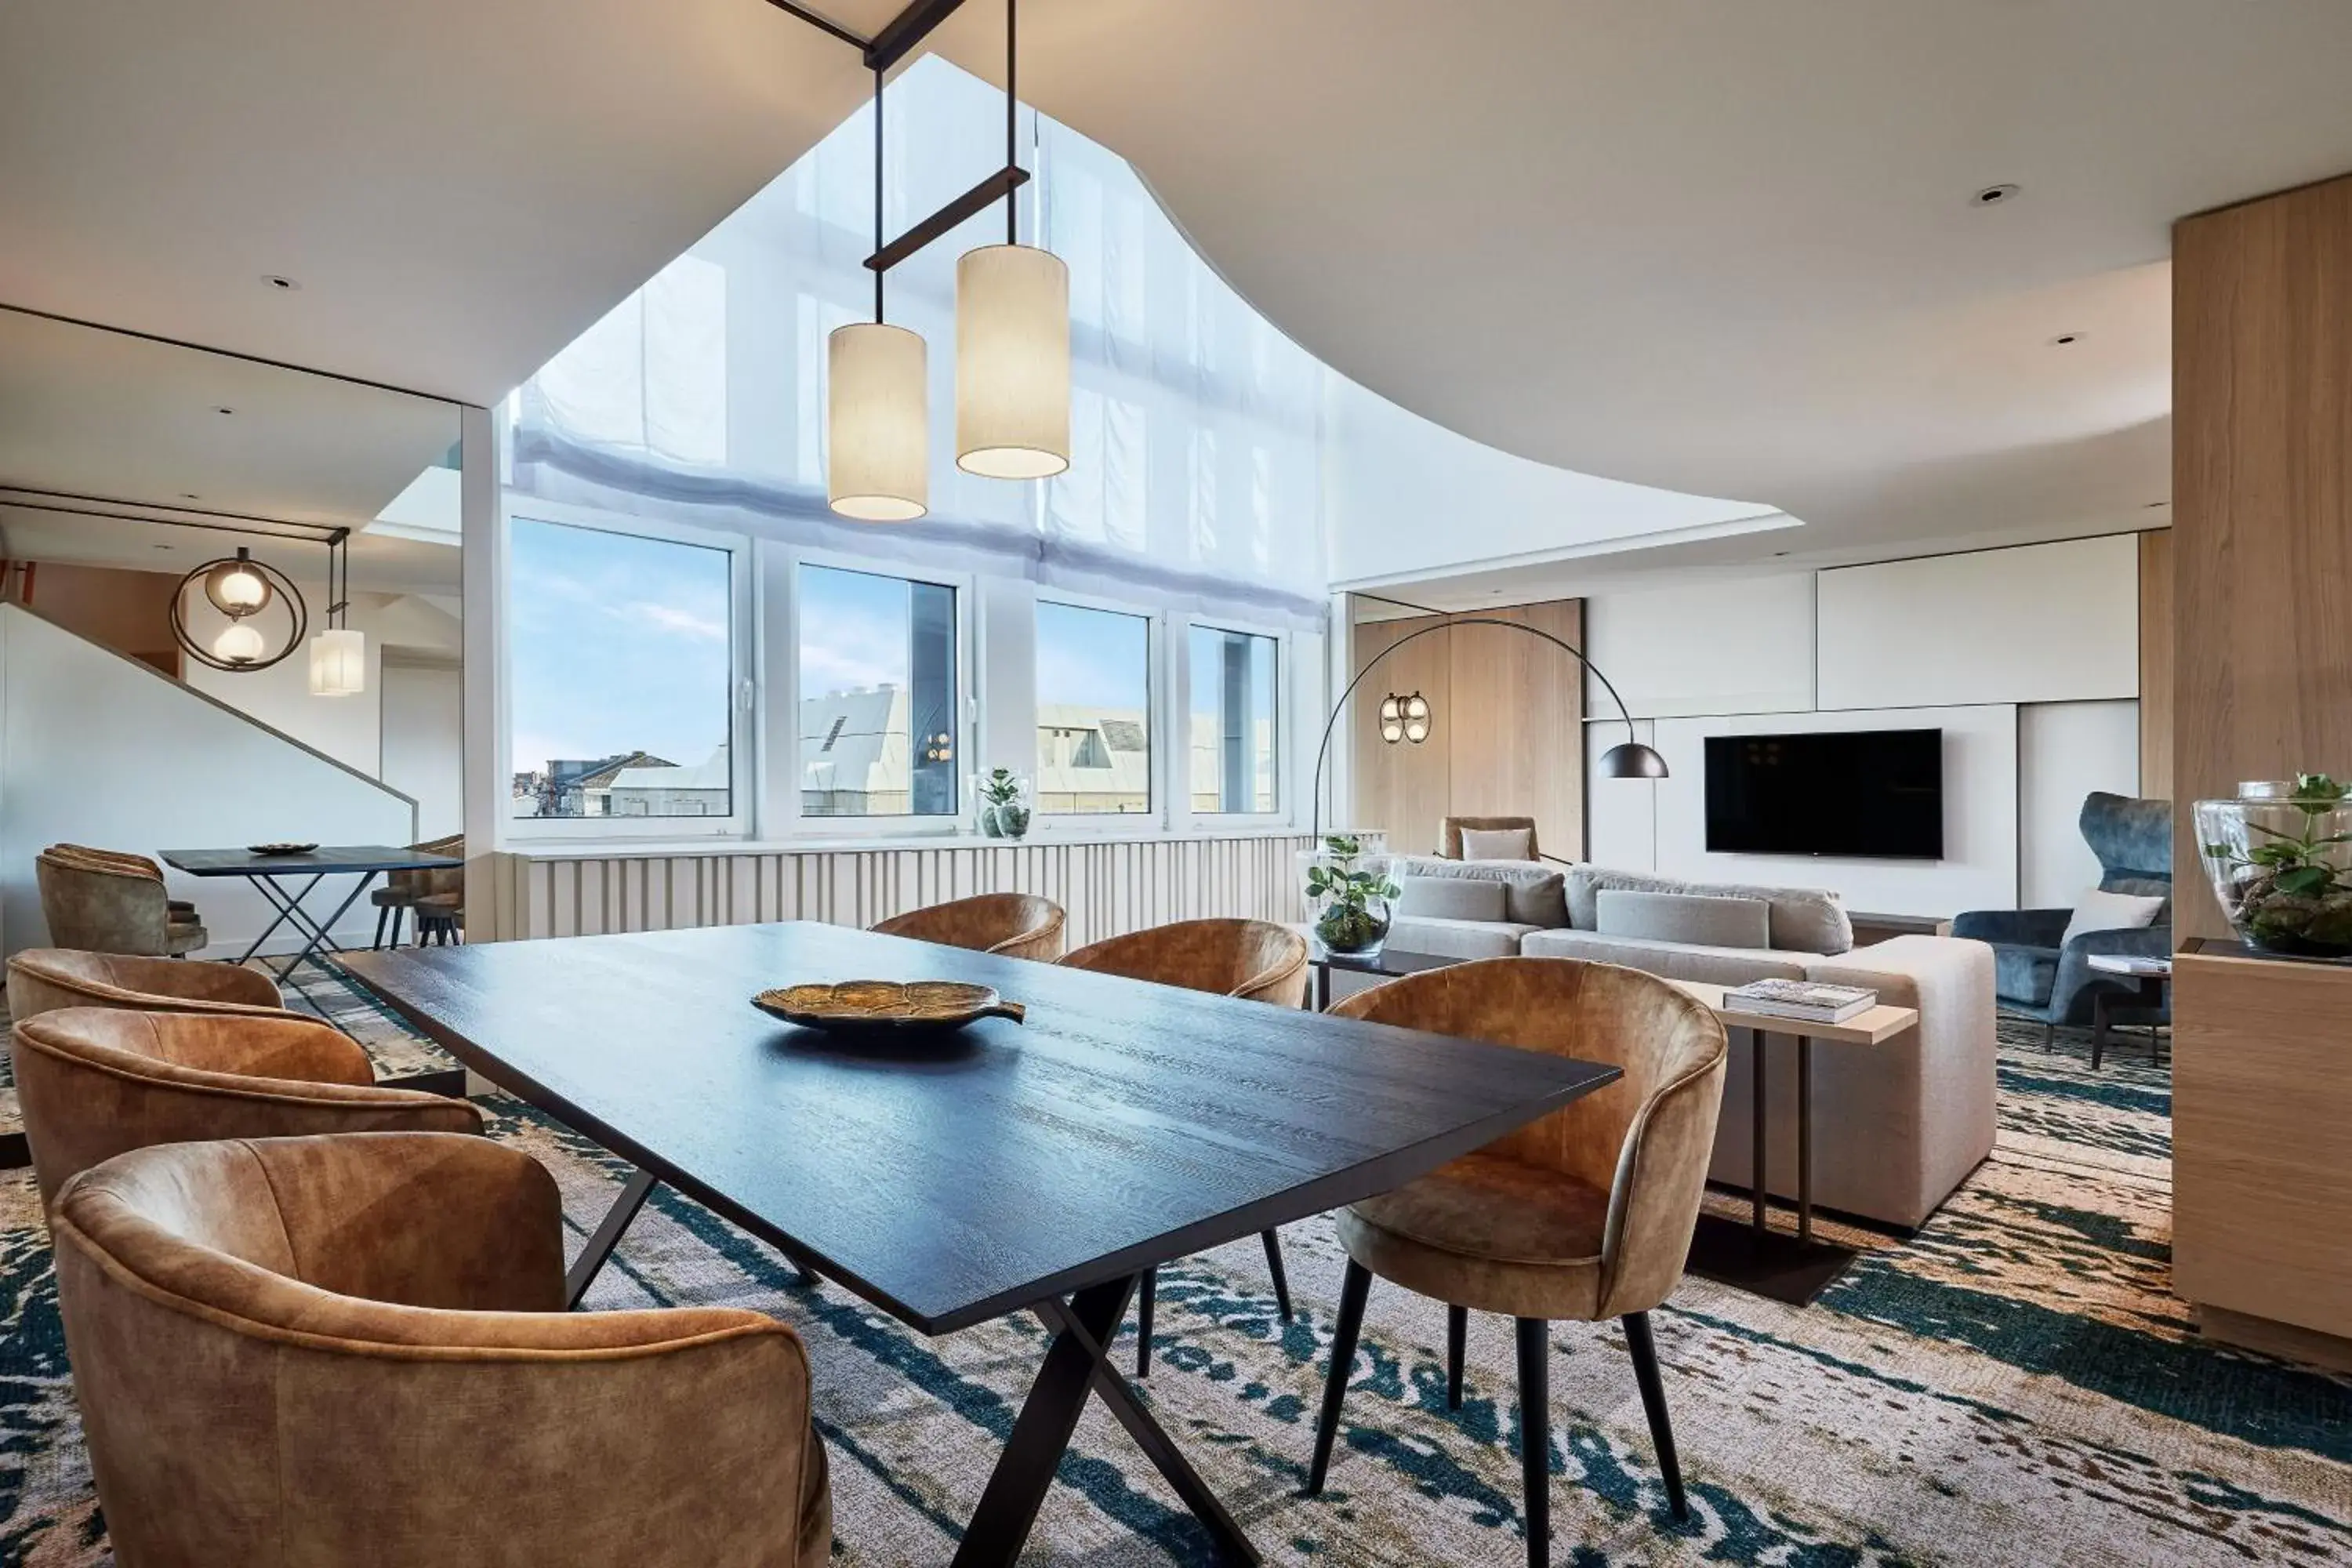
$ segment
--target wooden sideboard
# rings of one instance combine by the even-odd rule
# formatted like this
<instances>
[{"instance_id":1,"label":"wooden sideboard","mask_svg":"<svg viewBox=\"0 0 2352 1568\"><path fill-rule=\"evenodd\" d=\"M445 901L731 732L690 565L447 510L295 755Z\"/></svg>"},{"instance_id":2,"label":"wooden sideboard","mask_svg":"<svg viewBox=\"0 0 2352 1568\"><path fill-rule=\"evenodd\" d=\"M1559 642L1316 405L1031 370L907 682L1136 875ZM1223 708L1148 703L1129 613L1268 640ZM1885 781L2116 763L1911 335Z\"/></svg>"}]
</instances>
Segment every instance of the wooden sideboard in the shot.
<instances>
[{"instance_id":1,"label":"wooden sideboard","mask_svg":"<svg viewBox=\"0 0 2352 1568\"><path fill-rule=\"evenodd\" d=\"M2174 1289L2197 1307L2200 1327L2208 1336L2303 1360L2352 1370L2352 967L2253 959L2229 943L2194 942L2174 960Z\"/></svg>"}]
</instances>

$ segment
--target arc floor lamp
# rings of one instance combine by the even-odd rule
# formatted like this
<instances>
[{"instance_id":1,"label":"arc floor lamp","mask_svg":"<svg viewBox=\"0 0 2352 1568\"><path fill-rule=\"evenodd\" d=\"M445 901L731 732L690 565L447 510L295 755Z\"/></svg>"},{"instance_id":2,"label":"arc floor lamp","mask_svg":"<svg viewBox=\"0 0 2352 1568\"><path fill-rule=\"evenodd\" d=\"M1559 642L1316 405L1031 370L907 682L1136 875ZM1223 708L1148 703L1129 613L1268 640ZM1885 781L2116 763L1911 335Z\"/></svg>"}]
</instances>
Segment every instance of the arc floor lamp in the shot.
<instances>
[{"instance_id":1,"label":"arc floor lamp","mask_svg":"<svg viewBox=\"0 0 2352 1568\"><path fill-rule=\"evenodd\" d=\"M1358 686L1391 654L1423 637L1465 626L1489 626L1528 635L1567 652L1601 682L1619 709L1621 719L1628 728L1628 740L1608 750L1599 761L1599 775L1608 779L1661 779L1669 775L1664 758L1648 745L1640 742L1629 712L1613 685L1581 650L1559 637L1527 623L1491 616L1464 616L1416 630L1392 643L1355 675L1335 702L1324 730L1316 762L1311 803L1311 837L1319 842L1322 777L1337 721Z\"/></svg>"}]
</instances>

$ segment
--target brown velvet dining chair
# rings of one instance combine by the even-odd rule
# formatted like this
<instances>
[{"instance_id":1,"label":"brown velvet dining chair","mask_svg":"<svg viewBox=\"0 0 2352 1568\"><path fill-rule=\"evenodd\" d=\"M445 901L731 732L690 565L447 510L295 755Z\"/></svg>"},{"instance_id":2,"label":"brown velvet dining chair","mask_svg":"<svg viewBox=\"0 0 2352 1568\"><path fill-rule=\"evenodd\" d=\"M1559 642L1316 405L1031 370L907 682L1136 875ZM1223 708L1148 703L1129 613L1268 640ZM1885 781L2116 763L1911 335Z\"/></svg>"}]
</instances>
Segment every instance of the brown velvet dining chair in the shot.
<instances>
[{"instance_id":1,"label":"brown velvet dining chair","mask_svg":"<svg viewBox=\"0 0 2352 1568\"><path fill-rule=\"evenodd\" d=\"M373 947L384 948L389 926L389 944L396 948L401 944L403 925L409 913L416 912L418 945L425 944L427 909L440 923L446 924L447 910L462 920L465 875L463 868L417 870L396 870L387 873L383 886L370 890L369 900L378 911ZM463 833L408 845L411 850L464 859L466 840Z\"/></svg>"},{"instance_id":2,"label":"brown velvet dining chair","mask_svg":"<svg viewBox=\"0 0 2352 1568\"><path fill-rule=\"evenodd\" d=\"M481 1132L483 1114L467 1100L376 1085L370 1058L355 1041L327 1025L289 1016L146 1012L116 1007L70 1007L47 1011L12 1025L10 1045L14 1078L38 1188L46 1204L75 1174L119 1153L151 1145L233 1138L393 1131Z\"/></svg>"},{"instance_id":3,"label":"brown velvet dining chair","mask_svg":"<svg viewBox=\"0 0 2352 1568\"><path fill-rule=\"evenodd\" d=\"M210 936L189 905L173 906L158 868L142 858L61 844L42 851L36 858L36 876L44 919L52 942L63 947L113 953L177 957L206 946Z\"/></svg>"},{"instance_id":4,"label":"brown velvet dining chair","mask_svg":"<svg viewBox=\"0 0 2352 1568\"><path fill-rule=\"evenodd\" d=\"M68 1182L51 1212L61 1318L99 1500L116 1559L123 1564L368 1563L373 1568L558 1563L572 1568L823 1568L831 1552L831 1501L825 1452L811 1421L809 1362L795 1331L762 1313L730 1308L566 1312L563 1218L556 1183L530 1155L487 1139L425 1131L179 1143L119 1155Z\"/></svg>"},{"instance_id":5,"label":"brown velvet dining chair","mask_svg":"<svg viewBox=\"0 0 2352 1568\"><path fill-rule=\"evenodd\" d=\"M1063 965L1200 991L1213 992L1294 1009L1304 1005L1308 980L1309 950L1306 940L1284 926L1253 920L1209 919L1176 922L1107 939L1073 952L1061 960ZM1149 1373L1156 1301L1156 1272L1146 1272L1138 1289L1138 1377ZM1262 1240L1281 1320L1289 1322L1293 1313L1277 1230L1264 1230Z\"/></svg>"},{"instance_id":6,"label":"brown velvet dining chair","mask_svg":"<svg viewBox=\"0 0 2352 1568\"><path fill-rule=\"evenodd\" d=\"M151 1011L274 1014L290 1017L305 1016L286 1009L281 991L267 974L228 963L179 960L54 948L25 950L7 959L6 994L11 1018L20 1022L57 1007L110 1006Z\"/></svg>"},{"instance_id":7,"label":"brown velvet dining chair","mask_svg":"<svg viewBox=\"0 0 2352 1568\"><path fill-rule=\"evenodd\" d=\"M991 893L922 907L882 921L871 928L874 931L967 950L1052 963L1063 957L1065 912L1057 903L1039 896L1018 893Z\"/></svg>"},{"instance_id":8,"label":"brown velvet dining chair","mask_svg":"<svg viewBox=\"0 0 2352 1568\"><path fill-rule=\"evenodd\" d=\"M1710 1011L1666 982L1630 969L1565 959L1521 957L1474 962L1406 977L1347 997L1329 1010L1339 1016L1617 1065L1623 1077L1541 1120L1402 1187L1340 1210L1337 1233L1348 1259L1307 1492L1322 1491L1374 1275L1448 1304L1449 1405L1459 1407L1468 1311L1497 1312L1516 1320L1528 1562L1536 1568L1549 1563L1550 1322L1621 1320L1673 1516L1688 1513L1648 1315L1680 1281L1696 1225L1720 1105L1727 1052L1725 1031Z\"/></svg>"}]
</instances>

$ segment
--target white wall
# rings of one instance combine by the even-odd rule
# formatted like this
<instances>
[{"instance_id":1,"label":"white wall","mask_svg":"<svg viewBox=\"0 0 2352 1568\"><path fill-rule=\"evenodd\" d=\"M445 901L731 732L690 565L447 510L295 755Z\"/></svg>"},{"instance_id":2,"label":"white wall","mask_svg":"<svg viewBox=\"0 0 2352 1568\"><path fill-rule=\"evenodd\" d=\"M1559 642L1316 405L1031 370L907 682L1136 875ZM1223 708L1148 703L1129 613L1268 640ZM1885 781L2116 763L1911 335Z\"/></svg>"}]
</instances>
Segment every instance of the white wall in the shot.
<instances>
[{"instance_id":1,"label":"white wall","mask_svg":"<svg viewBox=\"0 0 2352 1568\"><path fill-rule=\"evenodd\" d=\"M1590 766L1624 731L1601 720L1606 698L1588 683L1589 852L1599 863L1696 877L1702 857L1704 734L1877 727L1894 710L1904 726L1967 728L1979 738L1947 757L1947 791L1965 810L1970 849L1944 874L1886 876L1885 864L1781 863L1777 880L1812 879L1845 891L1850 907L1878 912L1947 916L1967 908L2069 905L2097 872L2075 824L2084 795L2095 788L2133 795L2137 789L2137 542L2130 535L1802 574L1781 573L1589 598L1587 645L1638 715L1656 716L1654 733L1676 776L1659 786L1597 778ZM1990 713L2011 713L2006 741L1981 731ZM1999 838L2002 798L2011 802L2005 850ZM1769 882L1769 867L1749 867L1741 875ZM1686 771L1668 745L1692 747ZM2003 882L1994 864L2005 852L2011 868Z\"/></svg>"},{"instance_id":2,"label":"white wall","mask_svg":"<svg viewBox=\"0 0 2352 1568\"><path fill-rule=\"evenodd\" d=\"M1827 709L1952 703L2039 702L2137 697L2137 540L2132 534L1822 571L1819 574L1819 706Z\"/></svg>"},{"instance_id":3,"label":"white wall","mask_svg":"<svg viewBox=\"0 0 2352 1568\"><path fill-rule=\"evenodd\" d=\"M454 664L413 664L389 658L382 663L382 782L418 802L417 838L433 839L462 831L462 671Z\"/></svg>"},{"instance_id":4,"label":"white wall","mask_svg":"<svg viewBox=\"0 0 2352 1568\"><path fill-rule=\"evenodd\" d=\"M2134 796L2139 788L2138 715L2136 701L2085 701L2032 705L2019 710L2021 907L2072 907L2084 890L2097 885L2102 870L2079 832L2077 818L2086 795L2096 790Z\"/></svg>"},{"instance_id":5,"label":"white wall","mask_svg":"<svg viewBox=\"0 0 2352 1568\"><path fill-rule=\"evenodd\" d=\"M1464 437L1330 372L1326 376L1323 484L1328 551L1337 587L1370 586L1400 577L1517 558L1554 559L1646 536L1786 525L1790 521L1768 506L1696 496L1604 479L1524 459Z\"/></svg>"},{"instance_id":6,"label":"white wall","mask_svg":"<svg viewBox=\"0 0 2352 1568\"><path fill-rule=\"evenodd\" d=\"M346 844L405 843L415 837L412 804L373 781L310 753L136 662L84 641L15 606L0 606L0 945L11 952L46 942L33 864L40 848L61 839L148 854L165 849L230 847L277 837ZM197 879L166 871L172 896L194 900L214 940L206 956L232 956L268 923L271 913L260 896L239 879ZM373 910L346 918L337 934L363 942L373 932ZM332 908L325 887L310 902L320 919ZM339 901L350 882L337 878L331 895Z\"/></svg>"}]
</instances>

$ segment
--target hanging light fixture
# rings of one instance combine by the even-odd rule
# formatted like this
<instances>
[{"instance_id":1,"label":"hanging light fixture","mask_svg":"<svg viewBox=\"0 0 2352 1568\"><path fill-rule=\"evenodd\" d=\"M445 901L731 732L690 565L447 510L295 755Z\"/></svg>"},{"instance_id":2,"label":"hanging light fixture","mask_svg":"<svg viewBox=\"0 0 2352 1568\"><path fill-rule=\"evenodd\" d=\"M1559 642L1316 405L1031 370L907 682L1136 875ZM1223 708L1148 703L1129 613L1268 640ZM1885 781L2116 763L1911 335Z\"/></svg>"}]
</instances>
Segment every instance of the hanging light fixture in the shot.
<instances>
[{"instance_id":1,"label":"hanging light fixture","mask_svg":"<svg viewBox=\"0 0 2352 1568\"><path fill-rule=\"evenodd\" d=\"M257 671L284 660L301 642L307 627L307 606L295 584L278 570L252 558L248 548L239 547L234 555L201 564L180 580L172 597L170 618L175 638L186 653L209 668L234 673ZM189 589L200 586L205 602L228 622L207 640L188 622ZM286 632L275 650L263 627L273 605L280 611Z\"/></svg>"},{"instance_id":2,"label":"hanging light fixture","mask_svg":"<svg viewBox=\"0 0 2352 1568\"><path fill-rule=\"evenodd\" d=\"M366 689L366 653L364 635L344 625L349 606L347 533L340 530L330 539L328 626L313 640L310 647L310 689L314 696L338 697L362 694ZM340 561L341 594L337 593L337 568Z\"/></svg>"},{"instance_id":3,"label":"hanging light fixture","mask_svg":"<svg viewBox=\"0 0 2352 1568\"><path fill-rule=\"evenodd\" d=\"M1006 190L1007 238L1003 245L979 247L960 258L957 269L957 461L961 469L985 477L1023 479L1056 475L1069 467L1071 384L1068 270L1062 259L1044 249L1019 244L1017 195ZM1007 0L1006 163L1008 170L1017 169L1016 0Z\"/></svg>"},{"instance_id":4,"label":"hanging light fixture","mask_svg":"<svg viewBox=\"0 0 2352 1568\"><path fill-rule=\"evenodd\" d=\"M1416 691L1402 700L1401 710L1404 738L1410 743L1420 744L1427 740L1431 730L1431 707L1421 692Z\"/></svg>"},{"instance_id":5,"label":"hanging light fixture","mask_svg":"<svg viewBox=\"0 0 2352 1568\"><path fill-rule=\"evenodd\" d=\"M929 454L927 347L919 334L885 322L885 268L875 269L875 320L836 328L828 337L828 504L837 514L861 521L892 522L915 521L928 513ZM874 71L875 170L874 208L877 253L881 252L884 186L883 72Z\"/></svg>"}]
</instances>

